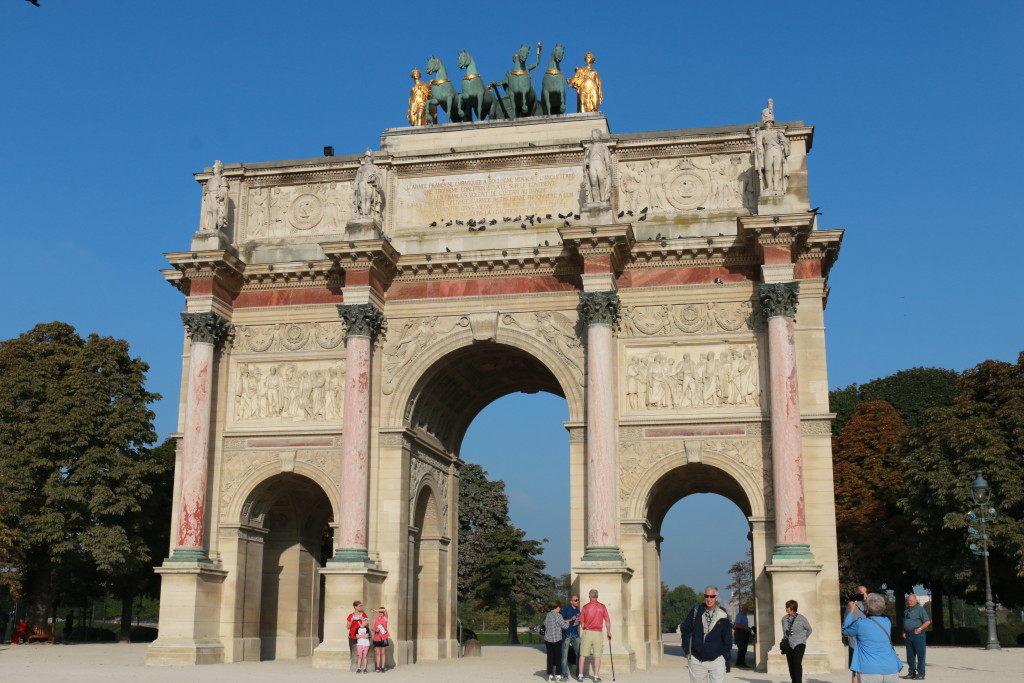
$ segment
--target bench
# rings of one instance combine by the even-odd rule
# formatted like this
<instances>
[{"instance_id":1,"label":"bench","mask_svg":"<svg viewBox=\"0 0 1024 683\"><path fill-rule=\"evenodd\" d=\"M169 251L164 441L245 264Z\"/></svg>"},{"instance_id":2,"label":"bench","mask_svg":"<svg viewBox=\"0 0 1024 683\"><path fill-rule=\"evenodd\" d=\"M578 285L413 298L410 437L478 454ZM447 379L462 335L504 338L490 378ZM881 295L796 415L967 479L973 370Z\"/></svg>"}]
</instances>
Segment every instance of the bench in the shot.
<instances>
[{"instance_id":1,"label":"bench","mask_svg":"<svg viewBox=\"0 0 1024 683\"><path fill-rule=\"evenodd\" d=\"M29 626L26 641L30 644L35 641L40 641L52 643L57 642L57 638L54 633L52 625L48 623L46 624Z\"/></svg>"}]
</instances>

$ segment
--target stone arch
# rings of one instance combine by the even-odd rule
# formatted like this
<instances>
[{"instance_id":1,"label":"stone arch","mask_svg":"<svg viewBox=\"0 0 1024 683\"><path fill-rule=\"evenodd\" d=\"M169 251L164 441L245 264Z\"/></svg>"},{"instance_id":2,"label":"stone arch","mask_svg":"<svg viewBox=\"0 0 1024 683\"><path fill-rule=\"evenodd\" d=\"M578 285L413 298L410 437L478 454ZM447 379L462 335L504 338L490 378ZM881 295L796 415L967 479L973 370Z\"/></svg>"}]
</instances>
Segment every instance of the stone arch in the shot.
<instances>
[{"instance_id":1,"label":"stone arch","mask_svg":"<svg viewBox=\"0 0 1024 683\"><path fill-rule=\"evenodd\" d=\"M222 538L236 528L237 544L224 547L223 565L231 570L235 608L242 618L236 621L237 650L241 649L244 659L290 659L310 655L323 637L323 593L319 570L331 550L330 522L335 518L336 503L328 493L337 487L326 488L296 464L295 471L253 471L246 495L235 506L235 524L221 524ZM312 475L318 469L308 465Z\"/></svg>"},{"instance_id":2,"label":"stone arch","mask_svg":"<svg viewBox=\"0 0 1024 683\"><path fill-rule=\"evenodd\" d=\"M545 367L554 378L560 390L556 393L567 399L570 421L582 421L584 413L584 384L582 367L574 367L542 339L521 330L499 325L493 338L486 340L476 339L467 321L466 326L458 326L449 334L422 350L411 365L404 370L402 378L395 384L384 411L382 424L397 426L407 423L410 402L414 400L425 384L424 380L443 359L460 350L475 346L503 346L523 352Z\"/></svg>"},{"instance_id":3,"label":"stone arch","mask_svg":"<svg viewBox=\"0 0 1024 683\"><path fill-rule=\"evenodd\" d=\"M228 524L249 524L262 525L259 516L258 501L266 496L266 489L281 485L276 476L283 474L294 474L309 480L326 496L330 503L332 518L337 519L340 502L340 490L336 479L332 479L332 474L310 462L289 457L284 457L279 460L272 460L259 465L248 472L237 482L236 489L241 493L232 498L220 517Z\"/></svg>"}]
</instances>

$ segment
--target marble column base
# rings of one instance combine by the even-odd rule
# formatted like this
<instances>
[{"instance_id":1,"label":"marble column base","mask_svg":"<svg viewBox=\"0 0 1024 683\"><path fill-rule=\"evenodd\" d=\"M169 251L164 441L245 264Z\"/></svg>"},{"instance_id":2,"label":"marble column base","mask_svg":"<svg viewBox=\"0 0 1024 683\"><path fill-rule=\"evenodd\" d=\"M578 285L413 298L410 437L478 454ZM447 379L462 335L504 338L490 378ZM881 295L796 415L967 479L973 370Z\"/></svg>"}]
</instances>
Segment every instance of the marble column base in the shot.
<instances>
[{"instance_id":1,"label":"marble column base","mask_svg":"<svg viewBox=\"0 0 1024 683\"><path fill-rule=\"evenodd\" d=\"M772 556L772 563L790 560L809 561L813 562L814 556L808 544L780 543L775 545Z\"/></svg>"},{"instance_id":2,"label":"marble column base","mask_svg":"<svg viewBox=\"0 0 1024 683\"><path fill-rule=\"evenodd\" d=\"M585 553L581 559L582 562L606 562L623 563L624 559L619 548L615 546L590 546L585 549Z\"/></svg>"},{"instance_id":3,"label":"marble column base","mask_svg":"<svg viewBox=\"0 0 1024 683\"><path fill-rule=\"evenodd\" d=\"M209 558L206 550L202 548L176 548L170 557L166 558L165 562L179 562L205 564L212 564Z\"/></svg>"}]
</instances>

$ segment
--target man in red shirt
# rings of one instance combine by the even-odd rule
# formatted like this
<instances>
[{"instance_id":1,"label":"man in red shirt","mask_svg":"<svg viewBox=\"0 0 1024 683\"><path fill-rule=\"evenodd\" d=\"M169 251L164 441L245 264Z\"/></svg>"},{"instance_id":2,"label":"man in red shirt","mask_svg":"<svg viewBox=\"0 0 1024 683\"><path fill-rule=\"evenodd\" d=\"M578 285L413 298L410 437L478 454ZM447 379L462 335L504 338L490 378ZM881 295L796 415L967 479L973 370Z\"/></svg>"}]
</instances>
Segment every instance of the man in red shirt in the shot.
<instances>
[{"instance_id":1,"label":"man in red shirt","mask_svg":"<svg viewBox=\"0 0 1024 683\"><path fill-rule=\"evenodd\" d=\"M603 652L602 627L609 642L611 638L610 627L610 618L606 606L597 600L599 594L596 589L590 589L589 594L589 602L582 608L579 620L581 632L581 648L578 666L578 681L584 681L585 663L588 656L593 659L592 669L594 683L600 683L601 656Z\"/></svg>"}]
</instances>

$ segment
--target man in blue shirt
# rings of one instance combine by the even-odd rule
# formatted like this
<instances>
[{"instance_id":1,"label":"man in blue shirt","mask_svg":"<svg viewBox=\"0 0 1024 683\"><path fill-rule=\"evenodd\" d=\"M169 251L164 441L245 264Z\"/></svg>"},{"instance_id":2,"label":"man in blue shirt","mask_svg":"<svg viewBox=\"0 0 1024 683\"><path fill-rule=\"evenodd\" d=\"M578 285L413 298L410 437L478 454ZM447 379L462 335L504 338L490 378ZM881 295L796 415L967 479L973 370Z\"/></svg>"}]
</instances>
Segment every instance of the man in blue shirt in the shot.
<instances>
[{"instance_id":1,"label":"man in blue shirt","mask_svg":"<svg viewBox=\"0 0 1024 683\"><path fill-rule=\"evenodd\" d=\"M925 654L926 644L925 629L931 624L931 620L923 606L919 604L917 596L912 593L907 596L907 605L903 617L903 636L906 642L906 651L908 666L908 675L901 677L906 679L925 680Z\"/></svg>"},{"instance_id":2,"label":"man in blue shirt","mask_svg":"<svg viewBox=\"0 0 1024 683\"><path fill-rule=\"evenodd\" d=\"M563 632L561 658L562 671L568 680L570 676L568 665L568 657L569 647L572 646L577 659L577 666L579 661L580 645L580 638L578 621L580 613L579 595L572 595L568 605L562 608L561 616L569 625Z\"/></svg>"},{"instance_id":3,"label":"man in blue shirt","mask_svg":"<svg viewBox=\"0 0 1024 683\"><path fill-rule=\"evenodd\" d=\"M749 625L747 614L749 610L748 604L744 602L739 606L733 626L737 653L736 667L741 668L746 668L746 655L752 630Z\"/></svg>"}]
</instances>

